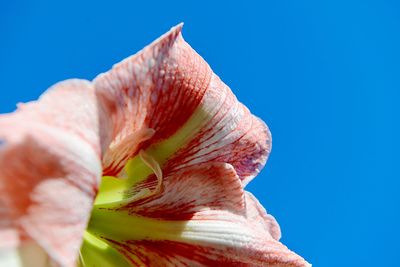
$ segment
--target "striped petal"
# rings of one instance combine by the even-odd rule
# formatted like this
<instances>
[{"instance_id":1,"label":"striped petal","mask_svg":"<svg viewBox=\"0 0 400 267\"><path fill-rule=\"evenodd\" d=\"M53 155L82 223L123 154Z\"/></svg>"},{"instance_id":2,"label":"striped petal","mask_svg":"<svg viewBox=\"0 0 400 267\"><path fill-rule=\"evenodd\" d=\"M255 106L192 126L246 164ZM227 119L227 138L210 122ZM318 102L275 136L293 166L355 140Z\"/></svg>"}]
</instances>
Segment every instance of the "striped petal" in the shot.
<instances>
[{"instance_id":1,"label":"striped petal","mask_svg":"<svg viewBox=\"0 0 400 267\"><path fill-rule=\"evenodd\" d=\"M116 65L109 71L98 76L94 81L102 112L102 123L112 130L101 134L104 141L105 158L110 159L110 154L114 160L106 160L104 175L121 176L123 168L128 160L136 156L141 149L152 155L162 166L165 172L205 162L225 162L234 166L241 180L246 183L258 173L265 163L271 147L271 139L269 131L265 124L249 112L235 97L230 90L212 71L208 65L183 39L181 33L182 25L178 25L164 35L135 55L128 58ZM126 141L132 135L146 136L138 141L130 144L130 151L123 150L118 153L113 148Z\"/></svg>"},{"instance_id":2,"label":"striped petal","mask_svg":"<svg viewBox=\"0 0 400 267\"><path fill-rule=\"evenodd\" d=\"M255 198L244 190L240 179L231 165L222 163L207 163L182 169L172 176L167 176L163 178L161 189L153 191L155 184L154 177L135 185L136 191L140 192L146 187L155 193L145 198L134 199L129 203L124 202L95 205L88 231L119 252L134 266L310 266L302 258L289 250L278 241L280 234L279 227L274 218L266 213Z\"/></svg>"},{"instance_id":3,"label":"striped petal","mask_svg":"<svg viewBox=\"0 0 400 267\"><path fill-rule=\"evenodd\" d=\"M57 84L42 96L39 101L23 105L14 113L0 116L0 139L4 141L0 148L0 254L6 254L13 265L6 266L41 266L53 261L59 266L74 266L76 261L83 234L89 218L101 174L100 147L98 135L98 120L96 108L96 101L93 88L89 82L77 80L71 80ZM23 256L32 253L38 256L38 262L28 261ZM41 250L47 258L39 257ZM14 255L20 255L21 259L15 259ZM24 254L20 251L29 251Z\"/></svg>"}]
</instances>

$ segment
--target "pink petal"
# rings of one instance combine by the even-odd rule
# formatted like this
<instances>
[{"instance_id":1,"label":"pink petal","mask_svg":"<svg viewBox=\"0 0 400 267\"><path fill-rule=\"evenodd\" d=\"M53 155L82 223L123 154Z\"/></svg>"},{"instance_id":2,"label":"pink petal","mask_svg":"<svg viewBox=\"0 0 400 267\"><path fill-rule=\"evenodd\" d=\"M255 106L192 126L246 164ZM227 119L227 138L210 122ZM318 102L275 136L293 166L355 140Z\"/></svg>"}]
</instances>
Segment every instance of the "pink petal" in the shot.
<instances>
[{"instance_id":1,"label":"pink petal","mask_svg":"<svg viewBox=\"0 0 400 267\"><path fill-rule=\"evenodd\" d=\"M59 265L51 259L48 255L36 242L32 241L26 241L18 247L6 249L0 249L0 266L9 267L54 267Z\"/></svg>"},{"instance_id":2,"label":"pink petal","mask_svg":"<svg viewBox=\"0 0 400 267\"><path fill-rule=\"evenodd\" d=\"M244 211L245 205L244 192L240 181L235 174L231 166L221 163L210 163L183 169L172 176L167 176L163 178L162 187L162 193L153 197L132 202L120 208L122 210L127 210L133 214L138 214L142 216L170 220L190 220L198 212L204 210L229 210L230 212L242 215ZM149 177L149 179L134 186L141 189L146 187L150 187L155 183L152 183L153 177Z\"/></svg>"},{"instance_id":3,"label":"pink petal","mask_svg":"<svg viewBox=\"0 0 400 267\"><path fill-rule=\"evenodd\" d=\"M208 65L183 39L181 33L182 25L178 25L138 53L117 64L109 71L98 76L94 82L103 114L102 119L106 129L114 130L102 133L104 150L111 144L115 146L133 133L140 132L147 129L153 129L155 134L146 141L132 145L129 152L123 151L121 156L115 155L115 162L106 164L105 175L118 175L128 159L136 155L140 149L145 149L150 145L156 144L171 137L189 121L197 110L203 117L199 122L194 133L187 137L186 144L173 158L168 167L175 169L183 164L191 165L203 162L227 162L234 166L242 180L246 183L259 172L265 163L269 152L271 139L270 134L265 124L253 116L243 105L238 102L230 90L212 71Z\"/></svg>"},{"instance_id":4,"label":"pink petal","mask_svg":"<svg viewBox=\"0 0 400 267\"><path fill-rule=\"evenodd\" d=\"M12 116L16 121L25 121L41 123L54 127L59 128L67 132L78 136L91 145L96 152L100 154L99 139L99 124L97 102L93 86L89 81L77 79L70 79L56 84L49 88L45 93L40 96L40 100L18 105L18 110L12 114L0 115L3 117L8 117Z\"/></svg>"},{"instance_id":5,"label":"pink petal","mask_svg":"<svg viewBox=\"0 0 400 267\"><path fill-rule=\"evenodd\" d=\"M141 225L141 230L124 223L125 229L131 229L129 233L121 234L122 239L103 232L97 233L128 258L134 266L306 266L310 265L299 256L289 250L278 241L280 234L279 227L272 215L268 215L253 196L243 191L242 184L233 167L229 164L213 163L185 168L171 176L164 177L162 189L160 193L147 198L138 200L104 212L128 212L133 219L137 225ZM147 183L152 186L151 182L147 181L136 186L141 188ZM146 233L156 233L153 237Z\"/></svg>"},{"instance_id":6,"label":"pink petal","mask_svg":"<svg viewBox=\"0 0 400 267\"><path fill-rule=\"evenodd\" d=\"M191 140L187 145L183 147L170 159L165 167L166 171L175 171L181 168L192 166L207 162L225 162L231 164L235 169L243 184L245 185L258 174L265 164L271 150L271 135L269 130L265 123L250 113L248 109L238 101L231 91L218 77L214 75L200 105L209 114L210 120L204 122L197 134L193 136Z\"/></svg>"},{"instance_id":7,"label":"pink petal","mask_svg":"<svg viewBox=\"0 0 400 267\"><path fill-rule=\"evenodd\" d=\"M96 195L101 174L100 147L97 135L98 129L98 119L96 109L96 102L93 89L89 82L74 80L57 84L42 96L39 101L26 104L13 114L0 116L0 139L4 142L0 149L0 229L0 250L16 248L23 245L27 242L34 242L44 249L49 256L61 266L73 266L77 257L83 232L85 230L92 206L93 200Z\"/></svg>"}]
</instances>

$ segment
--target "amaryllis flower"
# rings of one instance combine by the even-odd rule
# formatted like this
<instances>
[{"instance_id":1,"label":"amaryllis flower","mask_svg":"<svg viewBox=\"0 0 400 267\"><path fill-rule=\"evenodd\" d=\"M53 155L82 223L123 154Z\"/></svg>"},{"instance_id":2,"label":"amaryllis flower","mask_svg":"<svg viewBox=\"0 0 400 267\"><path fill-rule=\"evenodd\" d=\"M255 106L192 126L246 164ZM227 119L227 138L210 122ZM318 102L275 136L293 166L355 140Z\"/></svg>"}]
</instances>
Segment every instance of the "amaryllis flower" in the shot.
<instances>
[{"instance_id":1,"label":"amaryllis flower","mask_svg":"<svg viewBox=\"0 0 400 267\"><path fill-rule=\"evenodd\" d=\"M244 187L263 167L271 148L271 137L267 126L238 101L227 86L215 75L207 64L183 39L180 24L137 54L115 65L111 70L98 76L92 82L78 79L63 81L53 86L35 102L19 105L17 112L0 116L0 266L206 266L309 266L307 262L280 243L280 229L276 221Z\"/></svg>"}]
</instances>

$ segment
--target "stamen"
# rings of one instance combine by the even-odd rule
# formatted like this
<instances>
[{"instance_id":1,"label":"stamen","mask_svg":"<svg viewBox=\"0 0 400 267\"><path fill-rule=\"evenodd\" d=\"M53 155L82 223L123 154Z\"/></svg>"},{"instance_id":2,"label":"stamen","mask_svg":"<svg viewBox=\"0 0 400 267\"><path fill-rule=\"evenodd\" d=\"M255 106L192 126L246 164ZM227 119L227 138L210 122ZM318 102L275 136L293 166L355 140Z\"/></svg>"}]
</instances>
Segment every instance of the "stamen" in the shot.
<instances>
[{"instance_id":1,"label":"stamen","mask_svg":"<svg viewBox=\"0 0 400 267\"><path fill-rule=\"evenodd\" d=\"M99 193L95 201L94 207L111 208L119 207L135 201L139 200L160 192L162 188L163 174L160 165L154 157L142 150L140 150L137 157L135 157L134 161L129 162L131 170L130 176L126 179L122 179L105 176L102 182ZM142 181L152 173L154 173L157 179L157 183L154 189L154 183L150 182L143 182L139 187L134 186ZM106 190L101 190L104 188L109 188Z\"/></svg>"},{"instance_id":2,"label":"stamen","mask_svg":"<svg viewBox=\"0 0 400 267\"><path fill-rule=\"evenodd\" d=\"M157 178L157 186L155 192L159 192L159 191L161 188L162 184L162 180L163 176L161 168L159 164L153 157L148 154L143 150L139 150L139 155L142 160L148 167L152 169Z\"/></svg>"},{"instance_id":3,"label":"stamen","mask_svg":"<svg viewBox=\"0 0 400 267\"><path fill-rule=\"evenodd\" d=\"M157 184L154 190L150 190L149 188L142 188L139 192L135 192L132 196L121 201L119 201L119 204L122 205L148 197L161 191L162 186L162 182L163 176L161 168L158 162L151 156L143 150L139 150L139 156L143 163L151 169L156 176L157 180Z\"/></svg>"},{"instance_id":4,"label":"stamen","mask_svg":"<svg viewBox=\"0 0 400 267\"><path fill-rule=\"evenodd\" d=\"M111 143L108 150L103 157L103 164L106 169L111 167L111 169L118 169L119 166L123 166L130 157L130 154L134 152L139 144L149 139L155 134L155 130L151 128L142 128L126 136L121 137L121 136L117 137L115 141ZM121 174L117 176L123 176L123 173ZM120 141L121 138L124 141Z\"/></svg>"}]
</instances>

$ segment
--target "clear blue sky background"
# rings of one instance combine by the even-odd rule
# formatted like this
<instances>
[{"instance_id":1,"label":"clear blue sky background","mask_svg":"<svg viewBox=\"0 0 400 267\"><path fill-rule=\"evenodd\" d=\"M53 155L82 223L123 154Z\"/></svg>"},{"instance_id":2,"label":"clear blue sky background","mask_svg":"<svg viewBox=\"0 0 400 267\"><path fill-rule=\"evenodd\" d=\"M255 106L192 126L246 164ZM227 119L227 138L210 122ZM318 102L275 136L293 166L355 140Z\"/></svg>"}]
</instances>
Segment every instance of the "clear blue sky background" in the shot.
<instances>
[{"instance_id":1,"label":"clear blue sky background","mask_svg":"<svg viewBox=\"0 0 400 267\"><path fill-rule=\"evenodd\" d=\"M51 84L64 79L75 77L91 79L125 57L134 53L179 22L185 22L184 37L208 62L214 70L252 111L268 123L273 134L273 151L266 168L248 187L278 220L283 232L282 241L316 266L399 266L400 187L399 162L400 18L400 6L398 1L339 1L243 1L239 3L232 1L159 1L66 1L62 4L57 1L11 1L1 0L0 5L0 112L11 112L17 102L35 99Z\"/></svg>"}]
</instances>

